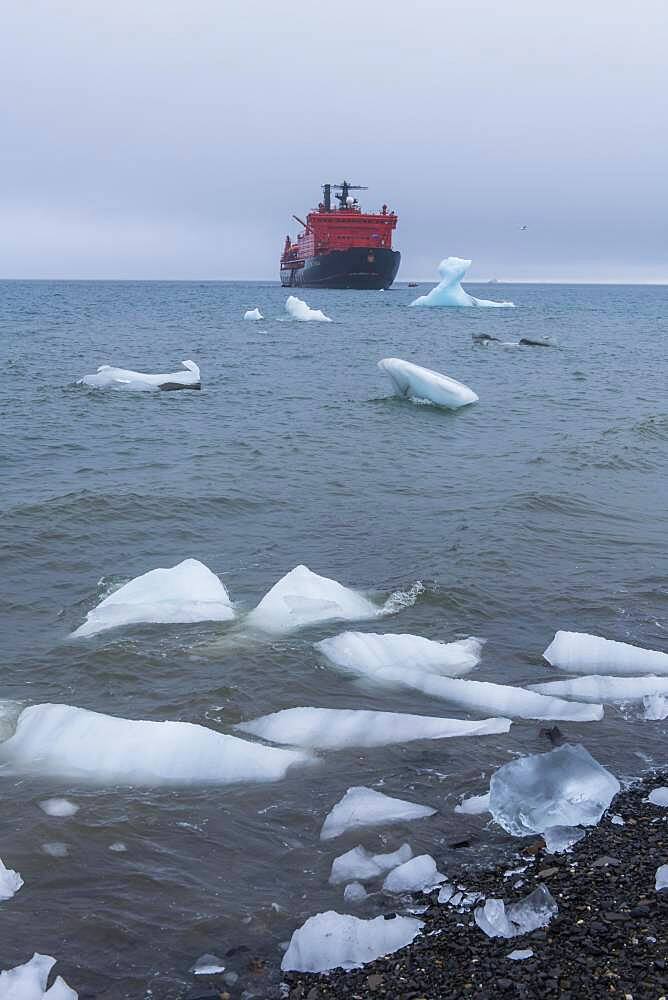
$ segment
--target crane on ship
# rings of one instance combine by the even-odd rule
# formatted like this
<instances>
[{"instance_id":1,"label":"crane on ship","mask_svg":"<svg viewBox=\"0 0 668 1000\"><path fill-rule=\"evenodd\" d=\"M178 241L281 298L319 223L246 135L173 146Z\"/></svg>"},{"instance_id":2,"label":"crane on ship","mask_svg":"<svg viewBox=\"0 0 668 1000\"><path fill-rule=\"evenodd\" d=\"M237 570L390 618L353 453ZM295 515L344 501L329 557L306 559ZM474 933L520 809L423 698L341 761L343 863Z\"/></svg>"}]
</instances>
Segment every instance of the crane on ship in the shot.
<instances>
[{"instance_id":1,"label":"crane on ship","mask_svg":"<svg viewBox=\"0 0 668 1000\"><path fill-rule=\"evenodd\" d=\"M339 201L341 210L350 207L357 201L354 199L348 204L349 192L353 190L368 190L367 186L353 185L344 180L341 184L335 184L327 183L322 185L324 197L324 207L325 211L331 211L331 194L332 190L341 192L339 194L335 194L335 198Z\"/></svg>"}]
</instances>

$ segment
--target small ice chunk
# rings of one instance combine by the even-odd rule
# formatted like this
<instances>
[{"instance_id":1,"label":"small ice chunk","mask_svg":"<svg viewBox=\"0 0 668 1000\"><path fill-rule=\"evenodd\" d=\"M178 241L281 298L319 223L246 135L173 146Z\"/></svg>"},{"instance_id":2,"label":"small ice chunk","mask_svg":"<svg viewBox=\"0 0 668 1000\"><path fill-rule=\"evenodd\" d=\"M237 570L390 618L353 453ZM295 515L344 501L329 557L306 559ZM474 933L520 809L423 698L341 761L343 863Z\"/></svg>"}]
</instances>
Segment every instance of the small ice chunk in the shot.
<instances>
[{"instance_id":1,"label":"small ice chunk","mask_svg":"<svg viewBox=\"0 0 668 1000\"><path fill-rule=\"evenodd\" d=\"M280 711L248 722L237 724L235 729L278 744L317 749L339 749L358 746L371 747L405 743L418 740L507 733L511 724L511 720L498 718L473 721L365 710L300 707Z\"/></svg>"},{"instance_id":2,"label":"small ice chunk","mask_svg":"<svg viewBox=\"0 0 668 1000\"><path fill-rule=\"evenodd\" d=\"M354 881L345 886L343 897L345 903L353 904L361 901L367 898L368 894L362 883L358 881Z\"/></svg>"},{"instance_id":3,"label":"small ice chunk","mask_svg":"<svg viewBox=\"0 0 668 1000\"><path fill-rule=\"evenodd\" d=\"M644 719L650 721L662 721L668 718L668 697L664 694L654 694L643 696ZM668 683L668 678L665 679Z\"/></svg>"},{"instance_id":4,"label":"small ice chunk","mask_svg":"<svg viewBox=\"0 0 668 1000\"><path fill-rule=\"evenodd\" d=\"M196 975L213 975L225 972L225 965L223 961L213 954L206 953L199 957L190 968L189 971Z\"/></svg>"},{"instance_id":5,"label":"small ice chunk","mask_svg":"<svg viewBox=\"0 0 668 1000\"><path fill-rule=\"evenodd\" d=\"M444 884L439 890L437 900L439 904L444 905L451 901L455 893L455 888L450 884Z\"/></svg>"},{"instance_id":6,"label":"small ice chunk","mask_svg":"<svg viewBox=\"0 0 668 1000\"><path fill-rule=\"evenodd\" d=\"M291 294L286 300L285 307L288 314L292 319L300 321L309 321L332 322L330 318L325 315L323 311L310 308L306 302Z\"/></svg>"},{"instance_id":7,"label":"small ice chunk","mask_svg":"<svg viewBox=\"0 0 668 1000\"><path fill-rule=\"evenodd\" d=\"M268 592L247 618L248 624L261 631L280 634L307 626L332 620L360 620L376 617L380 610L362 595L341 585L337 581L315 574L304 565L299 565L279 580Z\"/></svg>"},{"instance_id":8,"label":"small ice chunk","mask_svg":"<svg viewBox=\"0 0 668 1000\"><path fill-rule=\"evenodd\" d=\"M508 959L515 961L528 959L534 955L533 949L528 948L526 949L517 949L510 952L507 956Z\"/></svg>"},{"instance_id":9,"label":"small ice chunk","mask_svg":"<svg viewBox=\"0 0 668 1000\"><path fill-rule=\"evenodd\" d=\"M477 796L473 796L465 799L453 809L455 813L470 815L477 815L489 812L490 797L489 792Z\"/></svg>"},{"instance_id":10,"label":"small ice chunk","mask_svg":"<svg viewBox=\"0 0 668 1000\"><path fill-rule=\"evenodd\" d=\"M258 321L263 320L263 316L260 311L257 307L251 310L247 310L244 314L244 320L254 321Z\"/></svg>"},{"instance_id":11,"label":"small ice chunk","mask_svg":"<svg viewBox=\"0 0 668 1000\"><path fill-rule=\"evenodd\" d=\"M657 806L668 807L668 786L661 786L653 790L649 793L647 801Z\"/></svg>"},{"instance_id":12,"label":"small ice chunk","mask_svg":"<svg viewBox=\"0 0 668 1000\"><path fill-rule=\"evenodd\" d=\"M484 640L472 637L462 640L447 643L431 640L417 635L347 631L319 642L314 645L324 656L339 667L353 669L365 669L369 674L384 668L408 668L446 676L458 676L469 673L479 664Z\"/></svg>"},{"instance_id":13,"label":"small ice chunk","mask_svg":"<svg viewBox=\"0 0 668 1000\"><path fill-rule=\"evenodd\" d=\"M69 800L62 798L54 798L43 800L38 803L39 807L48 815L54 817L68 817L76 814L79 810L79 806Z\"/></svg>"},{"instance_id":14,"label":"small ice chunk","mask_svg":"<svg viewBox=\"0 0 668 1000\"><path fill-rule=\"evenodd\" d=\"M334 806L325 819L320 835L321 840L333 839L350 830L362 827L406 822L435 815L436 809L392 797L363 786L350 787L341 800Z\"/></svg>"},{"instance_id":15,"label":"small ice chunk","mask_svg":"<svg viewBox=\"0 0 668 1000\"><path fill-rule=\"evenodd\" d=\"M332 886L353 880L361 882L372 880L411 859L412 851L408 843L404 843L399 849L391 853L383 853L373 854L360 845L333 860L329 881Z\"/></svg>"},{"instance_id":16,"label":"small ice chunk","mask_svg":"<svg viewBox=\"0 0 668 1000\"><path fill-rule=\"evenodd\" d=\"M0 901L5 901L11 899L24 883L19 873L11 869L6 868L1 858L0 861ZM2 996L0 992L0 1000Z\"/></svg>"},{"instance_id":17,"label":"small ice chunk","mask_svg":"<svg viewBox=\"0 0 668 1000\"><path fill-rule=\"evenodd\" d=\"M506 907L503 901L498 899L486 899L484 906L475 910L474 917L477 924L488 937L499 937L510 938L524 934L548 925L550 921L558 912L558 906L546 886L541 883L534 891L521 900Z\"/></svg>"},{"instance_id":18,"label":"small ice chunk","mask_svg":"<svg viewBox=\"0 0 668 1000\"><path fill-rule=\"evenodd\" d=\"M668 693L668 677L658 677L650 675L641 677L619 677L599 675L572 678L565 680L528 685L530 689L544 695L571 698L581 701L592 703L617 704L632 702L646 701L647 697L654 695L658 697L664 692Z\"/></svg>"},{"instance_id":19,"label":"small ice chunk","mask_svg":"<svg viewBox=\"0 0 668 1000\"><path fill-rule=\"evenodd\" d=\"M542 834L546 845L546 849L549 854L553 854L569 852L573 845L583 839L586 835L584 831L576 827L555 825L545 828Z\"/></svg>"},{"instance_id":20,"label":"small ice chunk","mask_svg":"<svg viewBox=\"0 0 668 1000\"><path fill-rule=\"evenodd\" d=\"M442 260L438 267L441 281L426 294L418 297L409 305L420 307L514 307L514 303L507 301L495 301L479 299L470 295L462 288L461 283L473 261L452 256Z\"/></svg>"},{"instance_id":21,"label":"small ice chunk","mask_svg":"<svg viewBox=\"0 0 668 1000\"><path fill-rule=\"evenodd\" d=\"M48 842L41 845L44 853L50 856L58 858L63 858L69 856L69 848L67 844L62 842Z\"/></svg>"},{"instance_id":22,"label":"small ice chunk","mask_svg":"<svg viewBox=\"0 0 668 1000\"><path fill-rule=\"evenodd\" d=\"M647 649L628 643L611 640L591 634L559 630L554 638L542 656L553 666L571 673L584 674L605 674L621 676L644 674L668 675L668 653Z\"/></svg>"},{"instance_id":23,"label":"small ice chunk","mask_svg":"<svg viewBox=\"0 0 668 1000\"><path fill-rule=\"evenodd\" d=\"M456 409L478 401L478 395L467 386L446 375L398 358L384 358L377 365L389 376L396 394L412 400L427 401L439 406L450 409Z\"/></svg>"},{"instance_id":24,"label":"small ice chunk","mask_svg":"<svg viewBox=\"0 0 668 1000\"><path fill-rule=\"evenodd\" d=\"M400 865L388 874L383 884L383 891L396 894L425 891L429 891L445 881L445 876L438 871L434 860L429 854L422 854Z\"/></svg>"},{"instance_id":25,"label":"small ice chunk","mask_svg":"<svg viewBox=\"0 0 668 1000\"><path fill-rule=\"evenodd\" d=\"M477 902L484 898L483 893L476 891L467 891L462 894L458 904L458 906L464 909L472 906Z\"/></svg>"},{"instance_id":26,"label":"small ice chunk","mask_svg":"<svg viewBox=\"0 0 668 1000\"><path fill-rule=\"evenodd\" d=\"M135 623L190 623L206 621L230 621L235 615L228 592L217 576L198 560L190 558L170 568L157 568L135 578L112 593L88 613L86 622L73 632L72 636L90 636L111 628Z\"/></svg>"},{"instance_id":27,"label":"small ice chunk","mask_svg":"<svg viewBox=\"0 0 668 1000\"><path fill-rule=\"evenodd\" d=\"M655 883L656 892L668 888L668 864L664 864L657 869Z\"/></svg>"},{"instance_id":28,"label":"small ice chunk","mask_svg":"<svg viewBox=\"0 0 668 1000\"><path fill-rule=\"evenodd\" d=\"M293 933L290 943L281 963L282 971L322 972L341 967L347 970L357 968L376 959L392 953L412 942L423 926L423 922L415 918L398 916L387 921L382 915L369 920L328 911L311 917Z\"/></svg>"},{"instance_id":29,"label":"small ice chunk","mask_svg":"<svg viewBox=\"0 0 668 1000\"><path fill-rule=\"evenodd\" d=\"M610 818L612 824L620 826L624 826L625 824L624 820L621 815L617 814L613 814Z\"/></svg>"},{"instance_id":30,"label":"small ice chunk","mask_svg":"<svg viewBox=\"0 0 668 1000\"><path fill-rule=\"evenodd\" d=\"M177 390L186 389L201 389L200 369L192 360L182 361L182 366L187 370L163 374L151 374L104 365L99 367L96 374L87 375L77 381L77 384L82 384L96 388L106 388L136 391Z\"/></svg>"},{"instance_id":31,"label":"small ice chunk","mask_svg":"<svg viewBox=\"0 0 668 1000\"><path fill-rule=\"evenodd\" d=\"M596 825L621 787L617 779L603 767L580 745L566 744L548 752L518 758L500 767L492 776L490 783L490 810L495 821L513 836L524 836L545 831L550 826Z\"/></svg>"},{"instance_id":32,"label":"small ice chunk","mask_svg":"<svg viewBox=\"0 0 668 1000\"><path fill-rule=\"evenodd\" d=\"M118 853L127 852L127 845L123 842L118 841L111 844L108 849L113 852Z\"/></svg>"},{"instance_id":33,"label":"small ice chunk","mask_svg":"<svg viewBox=\"0 0 668 1000\"><path fill-rule=\"evenodd\" d=\"M52 957L35 953L28 963L0 972L0 1000L77 1000L78 995L59 975L55 980L52 986L47 990L47 983L49 974L56 960Z\"/></svg>"}]
</instances>

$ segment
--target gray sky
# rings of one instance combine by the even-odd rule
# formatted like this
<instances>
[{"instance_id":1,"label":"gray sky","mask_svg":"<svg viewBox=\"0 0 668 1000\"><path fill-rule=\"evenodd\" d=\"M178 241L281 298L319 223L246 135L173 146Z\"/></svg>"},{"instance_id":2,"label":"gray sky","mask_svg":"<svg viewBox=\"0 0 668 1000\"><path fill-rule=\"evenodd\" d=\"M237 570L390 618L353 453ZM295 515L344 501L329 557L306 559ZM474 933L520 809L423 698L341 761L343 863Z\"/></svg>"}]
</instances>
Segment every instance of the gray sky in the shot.
<instances>
[{"instance_id":1,"label":"gray sky","mask_svg":"<svg viewBox=\"0 0 668 1000\"><path fill-rule=\"evenodd\" d=\"M284 234L319 200L321 183L344 178L370 186L362 205L376 209L384 200L400 214L395 246L404 254L399 278L432 277L442 256L473 257L471 276L544 280L668 280L667 180L668 174L668 3L664 0L441 0L337 0L333 3L244 0L18 0L4 5L0 38L0 277L221 278L276 278Z\"/></svg>"}]
</instances>

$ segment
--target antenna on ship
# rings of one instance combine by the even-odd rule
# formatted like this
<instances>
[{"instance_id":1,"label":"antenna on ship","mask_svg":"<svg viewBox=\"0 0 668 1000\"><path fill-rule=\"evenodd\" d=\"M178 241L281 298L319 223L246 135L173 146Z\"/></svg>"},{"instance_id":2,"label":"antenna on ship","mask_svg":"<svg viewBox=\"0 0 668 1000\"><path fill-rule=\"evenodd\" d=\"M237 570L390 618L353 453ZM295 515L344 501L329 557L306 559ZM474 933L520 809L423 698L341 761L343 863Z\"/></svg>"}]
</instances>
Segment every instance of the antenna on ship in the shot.
<instances>
[{"instance_id":1,"label":"antenna on ship","mask_svg":"<svg viewBox=\"0 0 668 1000\"><path fill-rule=\"evenodd\" d=\"M342 193L334 195L340 203L340 208L344 208L348 207L347 203L350 190L367 190L367 186L353 185L344 180L341 184L323 184L324 202L325 211L331 211L331 189Z\"/></svg>"}]
</instances>

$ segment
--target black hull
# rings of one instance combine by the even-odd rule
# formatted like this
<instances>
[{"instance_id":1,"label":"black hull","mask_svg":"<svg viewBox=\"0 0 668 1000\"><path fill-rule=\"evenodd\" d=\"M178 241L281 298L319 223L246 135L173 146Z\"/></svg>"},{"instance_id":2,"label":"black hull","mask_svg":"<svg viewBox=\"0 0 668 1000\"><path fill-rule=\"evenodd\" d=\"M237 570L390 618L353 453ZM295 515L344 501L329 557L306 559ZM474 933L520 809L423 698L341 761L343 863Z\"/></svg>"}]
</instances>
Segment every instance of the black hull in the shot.
<instances>
[{"instance_id":1,"label":"black hull","mask_svg":"<svg viewBox=\"0 0 668 1000\"><path fill-rule=\"evenodd\" d=\"M389 288L393 282L399 269L401 257L400 252L387 249L353 248L343 251L335 251L310 258L305 263L303 267L290 269L281 268L281 284L285 287L304 287L346 289L376 290Z\"/></svg>"}]
</instances>

